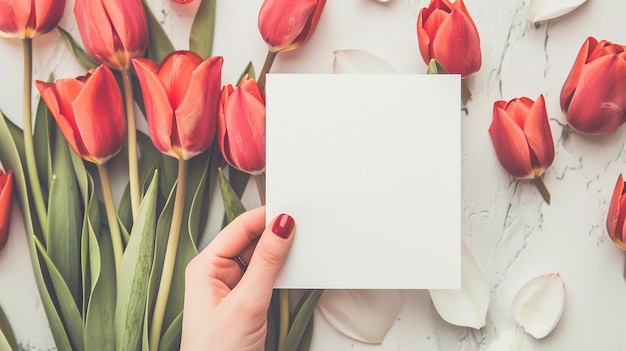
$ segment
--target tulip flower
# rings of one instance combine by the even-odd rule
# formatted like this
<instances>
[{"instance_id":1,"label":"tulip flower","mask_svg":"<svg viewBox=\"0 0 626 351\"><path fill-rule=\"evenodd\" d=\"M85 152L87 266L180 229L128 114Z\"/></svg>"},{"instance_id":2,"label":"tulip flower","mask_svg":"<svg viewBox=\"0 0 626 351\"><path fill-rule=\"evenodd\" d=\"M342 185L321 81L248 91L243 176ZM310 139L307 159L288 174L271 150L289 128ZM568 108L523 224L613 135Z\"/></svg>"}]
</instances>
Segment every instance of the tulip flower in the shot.
<instances>
[{"instance_id":1,"label":"tulip flower","mask_svg":"<svg viewBox=\"0 0 626 351\"><path fill-rule=\"evenodd\" d=\"M13 179L11 170L5 173L0 168L0 250L2 250L6 244L8 239L10 223L10 211L12 199L12 191L13 193L12 185Z\"/></svg>"},{"instance_id":2,"label":"tulip flower","mask_svg":"<svg viewBox=\"0 0 626 351\"><path fill-rule=\"evenodd\" d=\"M215 56L203 61L200 56L190 51L175 51L167 56L160 65L148 59L134 59L133 63L142 89L151 139L156 148L162 152L175 158L187 160L207 150L211 144L215 135L221 85L221 69L224 58Z\"/></svg>"},{"instance_id":3,"label":"tulip flower","mask_svg":"<svg viewBox=\"0 0 626 351\"><path fill-rule=\"evenodd\" d=\"M247 173L255 175L261 174L265 168L265 100L254 80L244 76L238 87L234 87L230 84L224 87L222 91L219 114L217 138L220 149L225 160L233 167Z\"/></svg>"},{"instance_id":4,"label":"tulip flower","mask_svg":"<svg viewBox=\"0 0 626 351\"><path fill-rule=\"evenodd\" d=\"M86 50L95 59L113 69L122 71L131 67L131 59L143 56L148 44L148 30L146 14L141 0L76 0L74 11L79 31Z\"/></svg>"},{"instance_id":5,"label":"tulip flower","mask_svg":"<svg viewBox=\"0 0 626 351\"><path fill-rule=\"evenodd\" d=\"M544 97L540 95L536 102L526 97L517 98L508 102L500 100L494 103L493 118L489 131L498 159L505 170L516 178L527 179L534 179L545 199L549 204L549 195L539 178L552 163L555 155L554 145L548 119Z\"/></svg>"},{"instance_id":6,"label":"tulip flower","mask_svg":"<svg viewBox=\"0 0 626 351\"><path fill-rule=\"evenodd\" d=\"M620 174L617 180L611 200L607 218L607 231L610 237L622 250L626 250L626 231L624 227L626 220L626 196L624 196L625 190L625 183L622 174Z\"/></svg>"},{"instance_id":7,"label":"tulip flower","mask_svg":"<svg viewBox=\"0 0 626 351\"><path fill-rule=\"evenodd\" d=\"M294 49L305 43L312 35L316 27L322 13L326 0L264 0L260 10L258 22L258 27L262 37L267 44L272 52L282 52Z\"/></svg>"},{"instance_id":8,"label":"tulip flower","mask_svg":"<svg viewBox=\"0 0 626 351\"><path fill-rule=\"evenodd\" d=\"M568 124L577 131L590 134L604 134L613 132L626 121L626 74L626 46L616 44L603 40L599 42L594 37L588 37L582 46L561 91L560 101L561 107L567 118Z\"/></svg>"},{"instance_id":9,"label":"tulip flower","mask_svg":"<svg viewBox=\"0 0 626 351\"><path fill-rule=\"evenodd\" d=\"M464 78L478 71L481 66L480 40L477 28L462 0L457 0L452 4L447 0L431 0L429 6L420 11L417 21L417 35L420 53L425 63L429 64L432 58L439 62L449 74L460 74Z\"/></svg>"},{"instance_id":10,"label":"tulip flower","mask_svg":"<svg viewBox=\"0 0 626 351\"><path fill-rule=\"evenodd\" d=\"M12 38L26 39L35 37L41 34L46 33L54 29L60 20L64 10L65 4L65 0L5 0L0 3L0 36Z\"/></svg>"},{"instance_id":11,"label":"tulip flower","mask_svg":"<svg viewBox=\"0 0 626 351\"><path fill-rule=\"evenodd\" d=\"M40 81L35 82L43 99L50 110L67 141L73 150L82 158L98 165L103 164L119 152L125 140L126 127L122 97L118 84L112 72L105 66L101 66L90 71L87 75L76 78L60 79L52 83Z\"/></svg>"}]
</instances>

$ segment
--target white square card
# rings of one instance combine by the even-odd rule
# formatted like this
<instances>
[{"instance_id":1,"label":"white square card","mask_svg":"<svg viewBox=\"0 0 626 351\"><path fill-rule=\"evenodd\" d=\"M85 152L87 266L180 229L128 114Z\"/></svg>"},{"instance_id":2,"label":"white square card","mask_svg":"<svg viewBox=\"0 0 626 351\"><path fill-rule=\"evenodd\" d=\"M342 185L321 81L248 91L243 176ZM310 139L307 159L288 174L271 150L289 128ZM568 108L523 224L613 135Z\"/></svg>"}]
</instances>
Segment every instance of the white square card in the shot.
<instances>
[{"instance_id":1,"label":"white square card","mask_svg":"<svg viewBox=\"0 0 626 351\"><path fill-rule=\"evenodd\" d=\"M267 221L282 213L292 214L296 222L295 240L288 259L276 283L276 288L453 289L461 286L461 128L460 79L459 75L308 75L274 74L267 78L267 142Z\"/></svg>"}]
</instances>

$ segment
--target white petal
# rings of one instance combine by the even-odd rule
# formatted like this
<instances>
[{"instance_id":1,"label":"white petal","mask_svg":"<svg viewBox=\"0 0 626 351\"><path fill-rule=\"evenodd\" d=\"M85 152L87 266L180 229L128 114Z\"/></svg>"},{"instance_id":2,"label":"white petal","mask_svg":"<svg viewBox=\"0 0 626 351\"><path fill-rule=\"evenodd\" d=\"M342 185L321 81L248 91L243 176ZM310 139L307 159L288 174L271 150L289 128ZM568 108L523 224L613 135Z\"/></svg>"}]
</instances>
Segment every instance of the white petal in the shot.
<instances>
[{"instance_id":1,"label":"white petal","mask_svg":"<svg viewBox=\"0 0 626 351\"><path fill-rule=\"evenodd\" d=\"M567 14L586 2L586 0L530 0L528 16L527 17L528 21L532 22L536 22L548 20Z\"/></svg>"},{"instance_id":2,"label":"white petal","mask_svg":"<svg viewBox=\"0 0 626 351\"><path fill-rule=\"evenodd\" d=\"M483 271L476 261L468 245L462 242L462 284L461 289L445 289L447 290L433 289L429 290L430 295L435 308L441 317L448 323L459 326L471 327L477 329L482 328L486 323L486 316L489 305L489 284Z\"/></svg>"},{"instance_id":3,"label":"white petal","mask_svg":"<svg viewBox=\"0 0 626 351\"><path fill-rule=\"evenodd\" d=\"M513 301L512 309L513 315L518 324L523 327L526 332L537 339L545 337L552 331L559 321L563 311L565 296L565 285L559 273L540 275L526 283L517 293Z\"/></svg>"},{"instance_id":4,"label":"white petal","mask_svg":"<svg viewBox=\"0 0 626 351\"><path fill-rule=\"evenodd\" d=\"M386 4L390 2L390 0L372 0L372 1L383 4Z\"/></svg>"},{"instance_id":5,"label":"white petal","mask_svg":"<svg viewBox=\"0 0 626 351\"><path fill-rule=\"evenodd\" d=\"M395 321L402 306L402 298L399 290L326 290L318 302L318 308L326 320L336 329L343 334L358 341L373 344L380 344Z\"/></svg>"},{"instance_id":6,"label":"white petal","mask_svg":"<svg viewBox=\"0 0 626 351\"><path fill-rule=\"evenodd\" d=\"M391 65L382 58L366 51L360 50L338 50L334 52L333 72L337 74L392 74L396 72Z\"/></svg>"}]
</instances>

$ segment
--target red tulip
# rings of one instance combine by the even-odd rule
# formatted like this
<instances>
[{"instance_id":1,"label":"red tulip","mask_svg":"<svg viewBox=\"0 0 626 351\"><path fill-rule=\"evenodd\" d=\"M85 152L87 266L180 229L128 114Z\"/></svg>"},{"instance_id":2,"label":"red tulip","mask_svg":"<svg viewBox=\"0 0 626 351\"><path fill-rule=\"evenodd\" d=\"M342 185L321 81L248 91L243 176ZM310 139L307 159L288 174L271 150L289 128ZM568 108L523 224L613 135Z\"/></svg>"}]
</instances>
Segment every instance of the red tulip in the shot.
<instances>
[{"instance_id":1,"label":"red tulip","mask_svg":"<svg viewBox=\"0 0 626 351\"><path fill-rule=\"evenodd\" d=\"M4 0L0 2L0 36L23 39L26 38L33 38L41 34L46 33L54 29L58 23L63 13L65 5L65 0Z\"/></svg>"},{"instance_id":2,"label":"red tulip","mask_svg":"<svg viewBox=\"0 0 626 351\"><path fill-rule=\"evenodd\" d=\"M552 164L555 154L554 145L549 124L543 94L534 102L525 96L508 102L502 100L494 102L493 118L489 131L498 159L505 170L516 178L537 178Z\"/></svg>"},{"instance_id":3,"label":"red tulip","mask_svg":"<svg viewBox=\"0 0 626 351\"><path fill-rule=\"evenodd\" d=\"M323 10L326 0L264 0L260 10L258 22L258 27L262 37L269 47L272 52L282 52L294 49L305 43L311 36L314 32Z\"/></svg>"},{"instance_id":4,"label":"red tulip","mask_svg":"<svg viewBox=\"0 0 626 351\"><path fill-rule=\"evenodd\" d=\"M8 239L10 223L10 211L12 198L12 194L13 190L12 185L13 179L11 170L5 173L0 168L0 251L4 248Z\"/></svg>"},{"instance_id":5,"label":"red tulip","mask_svg":"<svg viewBox=\"0 0 626 351\"><path fill-rule=\"evenodd\" d=\"M148 44L148 28L145 10L141 0L76 0L74 11L79 31L86 50L95 59L113 69L124 70L131 67L131 59L143 56Z\"/></svg>"},{"instance_id":6,"label":"red tulip","mask_svg":"<svg viewBox=\"0 0 626 351\"><path fill-rule=\"evenodd\" d=\"M60 79L52 83L36 81L36 85L67 141L74 151L85 160L98 164L103 164L119 152L125 140L126 130L126 124L122 97L119 87L113 74L106 66L101 66L90 71L87 75L76 78Z\"/></svg>"},{"instance_id":7,"label":"red tulip","mask_svg":"<svg viewBox=\"0 0 626 351\"><path fill-rule=\"evenodd\" d=\"M420 11L417 21L417 34L420 53L427 65L433 58L442 65L446 72L453 74L459 74L464 78L478 71L481 66L480 40L477 28L462 0L457 0L452 4L447 0L431 0L429 6Z\"/></svg>"},{"instance_id":8,"label":"red tulip","mask_svg":"<svg viewBox=\"0 0 626 351\"><path fill-rule=\"evenodd\" d=\"M207 150L213 140L216 128L221 84L221 69L224 58L215 56L203 61L201 57L190 51L177 51L168 55L160 65L148 59L134 59L133 63L142 89L151 139L158 150L175 158L187 160Z\"/></svg>"},{"instance_id":9,"label":"red tulip","mask_svg":"<svg viewBox=\"0 0 626 351\"><path fill-rule=\"evenodd\" d=\"M566 115L568 124L574 129L582 133L595 134L612 133L626 121L626 59L626 46L616 44L603 40L599 42L594 37L588 37L582 46L561 91L560 101L561 107Z\"/></svg>"},{"instance_id":10,"label":"red tulip","mask_svg":"<svg viewBox=\"0 0 626 351\"><path fill-rule=\"evenodd\" d=\"M222 91L218 124L218 143L224 159L232 166L244 172L255 175L262 173L265 169L265 100L258 87L257 82L245 76L236 88L231 85L225 86Z\"/></svg>"},{"instance_id":11,"label":"red tulip","mask_svg":"<svg viewBox=\"0 0 626 351\"><path fill-rule=\"evenodd\" d=\"M626 250L626 232L625 228L626 212L626 196L624 196L625 184L622 174L620 174L617 181L613 194L610 205L607 217L607 230L610 237L621 249Z\"/></svg>"}]
</instances>

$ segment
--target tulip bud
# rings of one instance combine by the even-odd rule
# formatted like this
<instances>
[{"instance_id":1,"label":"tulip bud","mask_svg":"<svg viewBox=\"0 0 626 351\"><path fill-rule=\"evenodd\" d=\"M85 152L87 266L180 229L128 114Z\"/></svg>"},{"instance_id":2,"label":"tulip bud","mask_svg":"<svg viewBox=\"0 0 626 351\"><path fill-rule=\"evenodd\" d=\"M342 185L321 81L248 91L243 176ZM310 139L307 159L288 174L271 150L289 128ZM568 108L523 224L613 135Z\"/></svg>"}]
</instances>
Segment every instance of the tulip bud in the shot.
<instances>
[{"instance_id":1,"label":"tulip bud","mask_svg":"<svg viewBox=\"0 0 626 351\"><path fill-rule=\"evenodd\" d=\"M53 83L48 83L41 81L35 81L36 85L42 97L55 119L67 142L80 157L95 164L103 164L118 153L125 141L126 125L122 96L116 80L112 72L105 66L101 66L92 70L85 76L57 80Z\"/></svg>"},{"instance_id":2,"label":"tulip bud","mask_svg":"<svg viewBox=\"0 0 626 351\"><path fill-rule=\"evenodd\" d=\"M203 61L200 56L190 51L175 51L164 58L163 62L159 65L149 59L134 59L133 63L140 83L145 104L150 136L156 148L163 153L179 159L189 159L207 150L214 139L216 127L221 85L221 71L223 58L215 56Z\"/></svg>"},{"instance_id":3,"label":"tulip bud","mask_svg":"<svg viewBox=\"0 0 626 351\"><path fill-rule=\"evenodd\" d=\"M233 167L247 173L255 175L260 174L265 170L265 100L254 80L244 76L238 87L234 87L230 84L224 87L222 91L218 123L218 144L225 160Z\"/></svg>"},{"instance_id":4,"label":"tulip bud","mask_svg":"<svg viewBox=\"0 0 626 351\"><path fill-rule=\"evenodd\" d=\"M431 0L429 6L420 11L417 21L417 33L419 48L423 60L427 65L433 58L442 65L446 72L453 74L460 74L464 78L478 71L481 66L480 40L477 28L462 0L457 0L452 4L447 0Z\"/></svg>"},{"instance_id":5,"label":"tulip bud","mask_svg":"<svg viewBox=\"0 0 626 351\"><path fill-rule=\"evenodd\" d=\"M0 250L2 250L6 244L8 240L9 231L10 223L10 213L12 198L13 187L12 186L13 179L11 170L5 173L0 168Z\"/></svg>"},{"instance_id":6,"label":"tulip bud","mask_svg":"<svg viewBox=\"0 0 626 351\"><path fill-rule=\"evenodd\" d=\"M326 2L326 0L264 0L259 13L258 26L260 32L263 39L268 45L271 52L282 52L294 49L305 43L313 33L316 27Z\"/></svg>"},{"instance_id":7,"label":"tulip bud","mask_svg":"<svg viewBox=\"0 0 626 351\"><path fill-rule=\"evenodd\" d=\"M626 197L624 193L625 185L622 174L620 174L617 180L609 207L607 218L607 231L610 237L622 250L626 250L626 231L624 228L626 217Z\"/></svg>"},{"instance_id":8,"label":"tulip bud","mask_svg":"<svg viewBox=\"0 0 626 351\"><path fill-rule=\"evenodd\" d=\"M540 95L536 102L526 97L517 98L510 101L495 101L493 111L493 119L489 131L498 159L506 171L516 178L537 178L552 164L555 154L554 145L547 115L544 97Z\"/></svg>"},{"instance_id":9,"label":"tulip bud","mask_svg":"<svg viewBox=\"0 0 626 351\"><path fill-rule=\"evenodd\" d=\"M65 0L5 0L0 3L0 36L20 39L33 38L41 34L46 33L54 29L60 20L64 10L65 4Z\"/></svg>"},{"instance_id":10,"label":"tulip bud","mask_svg":"<svg viewBox=\"0 0 626 351\"><path fill-rule=\"evenodd\" d=\"M115 70L124 70L131 67L131 59L143 56L148 44L148 30L146 14L141 0L76 0L74 11L78 28L86 50L89 54L101 63Z\"/></svg>"},{"instance_id":11,"label":"tulip bud","mask_svg":"<svg viewBox=\"0 0 626 351\"><path fill-rule=\"evenodd\" d=\"M561 91L560 101L561 107L566 116L568 124L577 131L590 134L603 134L615 132L626 120L626 59L626 46L616 44L603 40L599 42L594 37L588 37L582 46Z\"/></svg>"}]
</instances>

